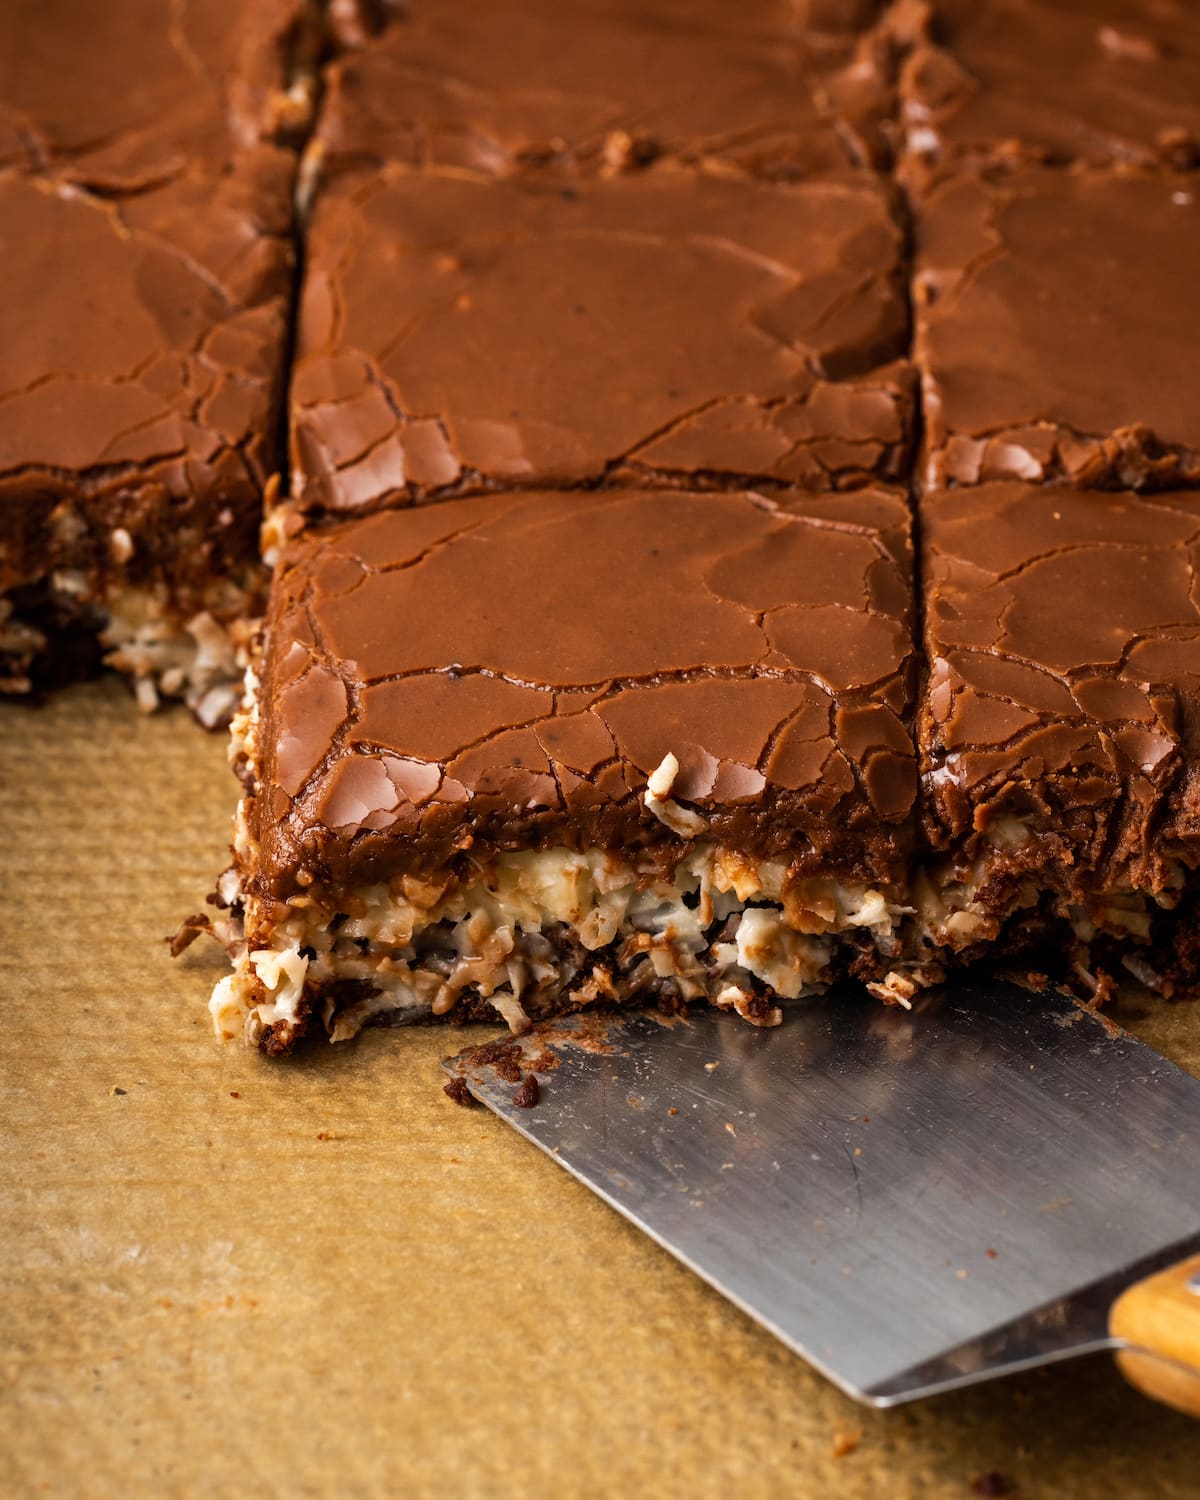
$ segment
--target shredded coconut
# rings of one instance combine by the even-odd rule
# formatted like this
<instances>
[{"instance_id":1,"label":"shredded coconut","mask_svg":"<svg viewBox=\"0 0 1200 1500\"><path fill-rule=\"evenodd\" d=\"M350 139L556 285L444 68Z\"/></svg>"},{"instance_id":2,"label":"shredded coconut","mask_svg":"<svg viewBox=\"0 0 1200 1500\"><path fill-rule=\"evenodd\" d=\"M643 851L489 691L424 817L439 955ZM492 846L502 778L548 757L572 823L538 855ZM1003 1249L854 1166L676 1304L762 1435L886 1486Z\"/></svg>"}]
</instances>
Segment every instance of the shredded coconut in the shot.
<instances>
[{"instance_id":1,"label":"shredded coconut","mask_svg":"<svg viewBox=\"0 0 1200 1500\"><path fill-rule=\"evenodd\" d=\"M340 894L336 911L306 892L291 899L289 914L258 920L253 899L247 898L247 926L257 940L251 953L240 951L233 985L223 981L213 996L213 1020L222 1036L229 1033L232 1008L241 1006L243 1029L252 1040L267 1026L287 1028L300 1022L302 998L318 996L335 981L361 981L362 997L325 1006L321 1018L335 1041L354 1034L368 1020L385 1012L401 1017L447 1014L465 995L485 999L518 1031L561 996L577 1004L618 1000L662 986L682 1000L712 999L760 1025L776 1024L776 1007L764 1003L763 985L787 1000L819 993L832 979L839 932L859 931L886 957L899 950L897 931L906 909L873 888L822 879L790 880L780 861L753 861L707 842L690 851L669 880L605 852L556 849L499 854L470 885L447 885L405 877ZM243 810L234 829L241 863L253 853ZM222 899L237 900L235 875L221 883Z\"/></svg>"},{"instance_id":2,"label":"shredded coconut","mask_svg":"<svg viewBox=\"0 0 1200 1500\"><path fill-rule=\"evenodd\" d=\"M670 799L670 793L679 770L679 762L673 753L668 752L649 778L643 800L647 810L663 824L683 837L692 838L702 835L708 828L707 821L693 810L687 809Z\"/></svg>"}]
</instances>

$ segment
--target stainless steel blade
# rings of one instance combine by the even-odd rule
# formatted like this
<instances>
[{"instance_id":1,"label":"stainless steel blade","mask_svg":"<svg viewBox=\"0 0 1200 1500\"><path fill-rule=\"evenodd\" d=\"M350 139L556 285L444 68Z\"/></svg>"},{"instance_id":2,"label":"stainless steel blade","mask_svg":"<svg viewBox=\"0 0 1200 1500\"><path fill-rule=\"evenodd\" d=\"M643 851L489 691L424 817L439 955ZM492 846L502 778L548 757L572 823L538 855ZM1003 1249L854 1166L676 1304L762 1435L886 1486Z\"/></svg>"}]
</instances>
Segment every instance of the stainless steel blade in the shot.
<instances>
[{"instance_id":1,"label":"stainless steel blade","mask_svg":"<svg viewBox=\"0 0 1200 1500\"><path fill-rule=\"evenodd\" d=\"M883 1406L1108 1344L1104 1316L1113 1295L1137 1276L1200 1245L1200 1084L1112 1025L1055 995L1035 995L1000 980L973 978L923 996L908 1013L852 992L788 1009L784 1026L768 1032L708 1009L671 1024L651 1015L575 1016L521 1039L525 1067L540 1058L540 1100L534 1109L513 1106L514 1087L472 1049L445 1064L476 1096L850 1394Z\"/></svg>"}]
</instances>

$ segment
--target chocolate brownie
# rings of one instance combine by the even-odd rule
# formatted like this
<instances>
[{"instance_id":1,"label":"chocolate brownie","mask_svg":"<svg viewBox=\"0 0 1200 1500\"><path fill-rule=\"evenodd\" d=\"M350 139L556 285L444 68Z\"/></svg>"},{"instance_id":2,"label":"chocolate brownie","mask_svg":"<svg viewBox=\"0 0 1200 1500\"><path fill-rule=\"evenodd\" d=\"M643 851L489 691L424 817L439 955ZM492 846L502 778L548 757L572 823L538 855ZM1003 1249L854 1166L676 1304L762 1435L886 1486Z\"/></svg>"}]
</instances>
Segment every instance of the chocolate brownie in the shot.
<instances>
[{"instance_id":1,"label":"chocolate brownie","mask_svg":"<svg viewBox=\"0 0 1200 1500\"><path fill-rule=\"evenodd\" d=\"M344 513L503 485L776 483L830 489L900 475L906 460L910 417L906 304L900 277L903 238L886 191L873 181L776 184L667 166L631 176L575 184L390 167L337 180L318 201L311 229L292 395L292 471L296 502L309 512Z\"/></svg>"},{"instance_id":2,"label":"chocolate brownie","mask_svg":"<svg viewBox=\"0 0 1200 1500\"><path fill-rule=\"evenodd\" d=\"M929 30L909 54L901 74L902 120L911 176L917 181L964 164L1001 169L1024 161L1101 166L1155 163L1184 169L1200 164L1200 10L1186 0L967 0L933 0Z\"/></svg>"},{"instance_id":3,"label":"chocolate brownie","mask_svg":"<svg viewBox=\"0 0 1200 1500\"><path fill-rule=\"evenodd\" d=\"M220 888L243 924L235 971L213 997L218 1028L280 1051L313 1026L345 1038L370 1019L497 1013L518 1029L534 1016L595 1001L708 999L764 1024L780 1019L775 1000L810 993L852 969L886 998L906 1001L919 982L898 941L911 845L915 768L909 725L913 660L907 502L901 494L876 488L848 495L769 497L751 492L517 491L381 513L308 532L290 545L275 576L252 700L234 728L248 795L239 816L235 868Z\"/></svg>"},{"instance_id":4,"label":"chocolate brownie","mask_svg":"<svg viewBox=\"0 0 1200 1500\"><path fill-rule=\"evenodd\" d=\"M98 635L109 662L132 674L147 707L163 692L186 697L204 722L216 723L233 708L236 637L262 588L257 541L264 488L281 463L281 399L292 274L294 138L307 106L304 85L288 92L290 70L302 64L305 11L288 0L251 6L207 0L181 8L161 0L105 5L17 0L0 14L0 379L0 688L23 693L56 666L71 634Z\"/></svg>"},{"instance_id":5,"label":"chocolate brownie","mask_svg":"<svg viewBox=\"0 0 1200 1500\"><path fill-rule=\"evenodd\" d=\"M1111 978L1131 975L1169 994L1196 945L1195 876L1200 849L1200 492L1100 493L999 482L926 496L921 505L928 683L918 716L925 835L931 851L913 897L929 944L977 958L999 947L1066 956L1066 976L1101 994Z\"/></svg>"},{"instance_id":6,"label":"chocolate brownie","mask_svg":"<svg viewBox=\"0 0 1200 1500\"><path fill-rule=\"evenodd\" d=\"M1194 397L1195 349L1200 342L1200 287L1194 247L1200 232L1200 177L1166 172L1079 173L1031 167L990 180L969 174L941 183L916 217L916 357L923 379L926 450L924 482L930 487L1009 478L1115 488L1168 488L1200 481L1200 409Z\"/></svg>"},{"instance_id":7,"label":"chocolate brownie","mask_svg":"<svg viewBox=\"0 0 1200 1500\"><path fill-rule=\"evenodd\" d=\"M799 6L787 0L753 0L732 8L722 0L573 0L568 9L556 0L415 0L409 4L336 5L331 17L343 43L355 49L331 68L318 139L327 164L433 164L501 174L551 167L573 174L629 172L663 156L693 162L707 159L776 179L844 172L872 157L881 120L891 106L886 51L874 37L877 6Z\"/></svg>"}]
</instances>

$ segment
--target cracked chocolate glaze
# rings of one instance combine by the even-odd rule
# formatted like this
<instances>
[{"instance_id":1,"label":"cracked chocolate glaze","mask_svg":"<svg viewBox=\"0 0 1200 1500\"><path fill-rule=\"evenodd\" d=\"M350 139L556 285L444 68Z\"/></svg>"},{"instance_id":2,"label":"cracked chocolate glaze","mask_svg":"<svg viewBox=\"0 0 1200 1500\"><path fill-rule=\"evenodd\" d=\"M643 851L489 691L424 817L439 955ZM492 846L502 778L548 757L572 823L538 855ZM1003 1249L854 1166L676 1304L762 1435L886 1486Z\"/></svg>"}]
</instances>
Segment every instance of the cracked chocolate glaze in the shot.
<instances>
[{"instance_id":1,"label":"cracked chocolate glaze","mask_svg":"<svg viewBox=\"0 0 1200 1500\"><path fill-rule=\"evenodd\" d=\"M307 101L302 91L287 97L289 64L303 46L307 10L303 0L105 0L6 0L0 12L0 166L48 173L104 194L141 192L204 164L217 168L235 151L252 150L303 125Z\"/></svg>"},{"instance_id":2,"label":"cracked chocolate glaze","mask_svg":"<svg viewBox=\"0 0 1200 1500\"><path fill-rule=\"evenodd\" d=\"M1005 479L1064 481L1090 488L1164 488L1200 482L1200 412L1195 397L1195 349L1200 341L1200 284L1195 247L1200 236L1200 178L1171 172L1073 173L1030 167L989 182L970 175L948 181L933 193L916 218L916 359L923 377L927 486Z\"/></svg>"},{"instance_id":3,"label":"cracked chocolate glaze","mask_svg":"<svg viewBox=\"0 0 1200 1500\"><path fill-rule=\"evenodd\" d=\"M829 489L900 474L907 454L911 396L907 367L894 363L907 344L907 312L898 282L902 239L884 191L870 181L781 185L664 166L638 175L576 185L391 168L337 182L319 201L312 226L292 398L294 493L304 509L342 512L500 485L566 485L606 480L636 484L769 481Z\"/></svg>"},{"instance_id":4,"label":"cracked chocolate glaze","mask_svg":"<svg viewBox=\"0 0 1200 1500\"><path fill-rule=\"evenodd\" d=\"M1200 163L1200 12L1190 0L981 0L933 0L930 34L910 52L900 75L901 115L915 180L967 162L1002 168L1023 160L1107 166L1136 163L1189 167Z\"/></svg>"},{"instance_id":5,"label":"cracked chocolate glaze","mask_svg":"<svg viewBox=\"0 0 1200 1500\"><path fill-rule=\"evenodd\" d=\"M257 896L285 898L316 882L335 888L487 858L495 851L560 846L636 853L672 866L695 841L665 825L644 802L648 779L671 753L679 766L668 796L692 813L707 837L736 852L793 857L798 869L883 882L902 877L908 849L916 771L908 725L912 669L908 514L902 494L872 488L850 496L796 497L786 505L754 493L515 492L379 514L308 533L290 546L276 577L267 624L250 826L261 852L247 885Z\"/></svg>"},{"instance_id":6,"label":"cracked chocolate glaze","mask_svg":"<svg viewBox=\"0 0 1200 1500\"><path fill-rule=\"evenodd\" d=\"M139 0L111 5L13 0L0 22L0 242L0 590L36 588L63 569L75 599L101 603L114 589L151 584L180 616L211 603L220 580L231 577L230 610L240 614L258 578L257 541L263 486L282 458L277 438L292 260L294 151L283 142L303 112L303 97L284 94L304 7L289 0L240 7L209 0Z\"/></svg>"},{"instance_id":7,"label":"cracked chocolate glaze","mask_svg":"<svg viewBox=\"0 0 1200 1500\"><path fill-rule=\"evenodd\" d=\"M1073 898L1132 889L1158 894L1170 888L1178 861L1200 861L1200 493L1084 493L1012 483L995 483L926 497L922 503L929 685L921 706L919 731L926 834L935 849L951 851L962 866L984 853L1000 820L1015 819L1033 835L1013 848L1013 866Z\"/></svg>"},{"instance_id":8,"label":"cracked chocolate glaze","mask_svg":"<svg viewBox=\"0 0 1200 1500\"><path fill-rule=\"evenodd\" d=\"M581 173L633 171L654 158L716 159L765 176L794 177L842 171L873 154L872 134L888 105L885 77L869 38L872 6L841 7L835 24L785 0L752 0L733 9L717 0L572 0L568 26L560 0L417 0L405 5L335 6L332 18L344 44L362 49L331 67L319 138L327 162L458 166L498 175L550 165Z\"/></svg>"},{"instance_id":9,"label":"cracked chocolate glaze","mask_svg":"<svg viewBox=\"0 0 1200 1500\"><path fill-rule=\"evenodd\" d=\"M206 196L201 214L185 181L126 202L96 199L53 182L12 173L0 177L0 275L7 292L0 309L0 588L16 588L57 567L83 568L133 581L154 575L200 588L209 577L254 556L263 484L275 461L270 435L280 376L288 267L286 195L265 199L245 180L231 183L220 206ZM108 550L113 531L126 528L133 551L119 566Z\"/></svg>"}]
</instances>

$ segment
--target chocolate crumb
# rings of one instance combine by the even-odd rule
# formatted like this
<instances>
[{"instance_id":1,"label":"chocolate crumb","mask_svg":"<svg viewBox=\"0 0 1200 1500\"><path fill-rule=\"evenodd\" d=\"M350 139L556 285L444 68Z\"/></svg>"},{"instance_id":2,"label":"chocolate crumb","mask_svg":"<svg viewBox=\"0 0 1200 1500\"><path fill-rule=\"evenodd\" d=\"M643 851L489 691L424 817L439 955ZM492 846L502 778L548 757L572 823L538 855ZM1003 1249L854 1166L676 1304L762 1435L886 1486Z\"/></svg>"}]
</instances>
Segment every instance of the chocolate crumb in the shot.
<instances>
[{"instance_id":1,"label":"chocolate crumb","mask_svg":"<svg viewBox=\"0 0 1200 1500\"><path fill-rule=\"evenodd\" d=\"M538 1103L540 1095L540 1087L536 1074L529 1073L513 1096L512 1103L519 1108L532 1108Z\"/></svg>"},{"instance_id":2,"label":"chocolate crumb","mask_svg":"<svg viewBox=\"0 0 1200 1500\"><path fill-rule=\"evenodd\" d=\"M123 1096L127 1094L127 1090L119 1086L114 1085L110 1091L111 1095Z\"/></svg>"},{"instance_id":3,"label":"chocolate crumb","mask_svg":"<svg viewBox=\"0 0 1200 1500\"><path fill-rule=\"evenodd\" d=\"M183 921L175 933L167 935L164 939L172 958L179 957L199 935L212 933L212 923L205 913L191 915Z\"/></svg>"},{"instance_id":4,"label":"chocolate crumb","mask_svg":"<svg viewBox=\"0 0 1200 1500\"><path fill-rule=\"evenodd\" d=\"M971 1493L987 1500L998 1500L1015 1494L1013 1483L1007 1476L998 1471L989 1471L978 1475L971 1481Z\"/></svg>"},{"instance_id":5,"label":"chocolate crumb","mask_svg":"<svg viewBox=\"0 0 1200 1500\"><path fill-rule=\"evenodd\" d=\"M472 1067L494 1065L504 1059L514 1060L520 1056L520 1044L508 1038L501 1038L467 1050L462 1055L462 1061Z\"/></svg>"},{"instance_id":6,"label":"chocolate crumb","mask_svg":"<svg viewBox=\"0 0 1200 1500\"><path fill-rule=\"evenodd\" d=\"M466 1107L471 1105L474 1101L466 1082L462 1077L454 1077L445 1084L443 1091L455 1104Z\"/></svg>"}]
</instances>

